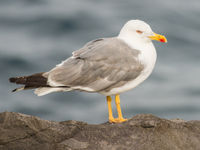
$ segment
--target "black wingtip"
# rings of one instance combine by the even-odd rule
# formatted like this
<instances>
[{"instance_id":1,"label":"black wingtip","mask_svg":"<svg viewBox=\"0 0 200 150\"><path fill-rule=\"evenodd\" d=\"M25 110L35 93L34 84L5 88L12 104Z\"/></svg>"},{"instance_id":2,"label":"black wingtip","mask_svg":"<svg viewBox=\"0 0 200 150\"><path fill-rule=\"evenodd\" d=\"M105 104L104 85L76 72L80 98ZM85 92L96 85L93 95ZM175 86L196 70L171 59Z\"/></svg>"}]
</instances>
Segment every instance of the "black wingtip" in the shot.
<instances>
[{"instance_id":1,"label":"black wingtip","mask_svg":"<svg viewBox=\"0 0 200 150\"><path fill-rule=\"evenodd\" d=\"M12 92L16 92L17 91L17 87L16 89L12 90Z\"/></svg>"},{"instance_id":2,"label":"black wingtip","mask_svg":"<svg viewBox=\"0 0 200 150\"><path fill-rule=\"evenodd\" d=\"M9 81L13 83L14 82L16 82L16 78L15 77L11 77L10 79L9 77Z\"/></svg>"}]
</instances>

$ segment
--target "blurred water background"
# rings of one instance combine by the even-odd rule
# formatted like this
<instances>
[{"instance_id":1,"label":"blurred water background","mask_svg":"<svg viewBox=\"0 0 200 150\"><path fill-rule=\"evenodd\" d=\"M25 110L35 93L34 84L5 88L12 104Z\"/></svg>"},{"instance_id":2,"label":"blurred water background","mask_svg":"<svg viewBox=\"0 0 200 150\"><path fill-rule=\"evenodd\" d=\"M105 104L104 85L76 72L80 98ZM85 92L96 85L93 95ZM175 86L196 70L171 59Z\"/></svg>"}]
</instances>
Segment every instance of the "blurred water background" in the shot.
<instances>
[{"instance_id":1,"label":"blurred water background","mask_svg":"<svg viewBox=\"0 0 200 150\"><path fill-rule=\"evenodd\" d=\"M7 111L13 111L38 116L45 119L58 121L70 119L84 121L91 123L101 123L107 121L107 104L104 96L97 94L78 92L58 93L54 93L41 97L34 95L32 90L14 93L10 91L17 86L8 82L8 78L12 76L27 75L39 72L48 71L63 60L70 56L73 51L78 49L84 45L88 41L101 37L107 37L116 36L125 22L132 19L140 19L145 21L150 24L153 30L157 33L164 34L168 40L167 44L154 42L157 50L158 56L157 64L153 73L143 84L132 90L121 95L121 103L124 116L128 118L141 113L151 113L158 116L166 118L180 118L188 120L200 119L200 0L170 0L166 1L154 0L149 1L145 0L136 1L132 0L54 0L0 0L0 101L0 112Z\"/></svg>"}]
</instances>

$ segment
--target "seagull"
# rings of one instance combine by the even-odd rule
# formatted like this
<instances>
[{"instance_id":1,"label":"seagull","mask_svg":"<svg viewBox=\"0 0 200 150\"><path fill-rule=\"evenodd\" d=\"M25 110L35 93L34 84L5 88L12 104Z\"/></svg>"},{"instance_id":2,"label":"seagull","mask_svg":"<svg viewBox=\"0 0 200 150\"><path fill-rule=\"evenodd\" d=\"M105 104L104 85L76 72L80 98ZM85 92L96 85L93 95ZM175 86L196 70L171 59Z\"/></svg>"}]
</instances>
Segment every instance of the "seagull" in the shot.
<instances>
[{"instance_id":1,"label":"seagull","mask_svg":"<svg viewBox=\"0 0 200 150\"><path fill-rule=\"evenodd\" d=\"M81 91L94 93L95 92L106 96L108 108L109 122L112 123L121 123L128 120L123 117L120 105L120 94L134 88L145 80L151 74L155 64L157 56L155 48L151 40L155 40L166 43L167 41L165 36L154 33L149 25L143 21L139 20L129 20L122 28L118 36L109 38L101 38L88 42L81 48L73 52L71 57L70 57L49 71L34 74L27 76L15 77L9 78L10 82L24 85L21 87L13 90L12 92L29 89L35 89L34 93L40 96L55 92L63 91L62 92L77 90ZM118 118L113 117L111 102L112 100L111 96L115 96L115 101L118 114Z\"/></svg>"}]
</instances>

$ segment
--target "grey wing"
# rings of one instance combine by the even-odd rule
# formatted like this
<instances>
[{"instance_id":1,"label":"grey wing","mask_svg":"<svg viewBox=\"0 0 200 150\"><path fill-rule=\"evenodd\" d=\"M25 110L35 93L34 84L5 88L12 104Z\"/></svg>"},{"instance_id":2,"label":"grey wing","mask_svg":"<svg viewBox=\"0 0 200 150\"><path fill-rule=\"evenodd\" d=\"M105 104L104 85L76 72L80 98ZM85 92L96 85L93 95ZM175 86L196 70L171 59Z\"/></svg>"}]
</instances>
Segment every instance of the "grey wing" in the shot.
<instances>
[{"instance_id":1,"label":"grey wing","mask_svg":"<svg viewBox=\"0 0 200 150\"><path fill-rule=\"evenodd\" d=\"M128 81L135 79L140 73L143 69L143 66L136 57L139 55L139 51L132 49L122 41L116 38L108 38L106 39L99 39L88 43L81 49L73 53L73 57L71 57L53 69L48 73L48 81L51 86L66 86L76 90L81 90L91 92L109 91L111 87L116 87L120 86L124 84Z\"/></svg>"}]
</instances>

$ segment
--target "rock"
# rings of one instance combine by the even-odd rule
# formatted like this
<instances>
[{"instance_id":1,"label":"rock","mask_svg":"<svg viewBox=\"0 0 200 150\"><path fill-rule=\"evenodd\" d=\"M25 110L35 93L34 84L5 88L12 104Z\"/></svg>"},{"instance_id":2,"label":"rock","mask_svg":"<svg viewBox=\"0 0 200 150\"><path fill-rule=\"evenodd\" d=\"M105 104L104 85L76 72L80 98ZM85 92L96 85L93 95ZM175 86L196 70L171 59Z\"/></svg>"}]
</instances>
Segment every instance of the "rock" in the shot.
<instances>
[{"instance_id":1,"label":"rock","mask_svg":"<svg viewBox=\"0 0 200 150\"><path fill-rule=\"evenodd\" d=\"M88 150L200 150L200 121L186 121L178 119L170 120L159 118L150 114L143 114L135 116L125 123L117 124L104 123L97 125L88 124L83 122L75 121L70 121L58 122L43 120L37 117L11 112L0 113L0 150L76 150L74 149L83 150L81 149Z\"/></svg>"}]
</instances>

